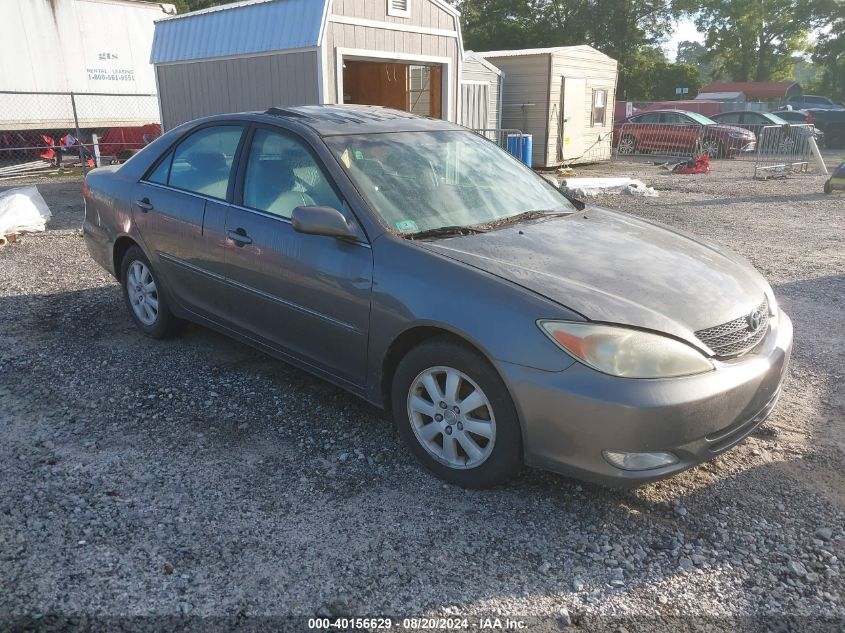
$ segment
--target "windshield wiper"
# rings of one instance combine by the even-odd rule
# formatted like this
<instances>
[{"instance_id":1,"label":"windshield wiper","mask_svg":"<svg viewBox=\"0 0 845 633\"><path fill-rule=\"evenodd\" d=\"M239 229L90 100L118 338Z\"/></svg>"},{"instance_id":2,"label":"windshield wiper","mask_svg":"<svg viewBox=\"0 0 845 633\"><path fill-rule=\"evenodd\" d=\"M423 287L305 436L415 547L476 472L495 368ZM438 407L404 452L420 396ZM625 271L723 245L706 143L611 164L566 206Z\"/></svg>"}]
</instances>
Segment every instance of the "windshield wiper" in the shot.
<instances>
[{"instance_id":1,"label":"windshield wiper","mask_svg":"<svg viewBox=\"0 0 845 633\"><path fill-rule=\"evenodd\" d=\"M525 212L488 223L483 226L488 229L500 227L541 218L562 217L572 215L572 211L533 210L532 210Z\"/></svg>"},{"instance_id":2,"label":"windshield wiper","mask_svg":"<svg viewBox=\"0 0 845 633\"><path fill-rule=\"evenodd\" d=\"M471 226L465 226L456 225L452 226L445 226L409 234L402 235L404 238L414 240L436 237L459 236L464 236L472 234L484 233L488 229Z\"/></svg>"}]
</instances>

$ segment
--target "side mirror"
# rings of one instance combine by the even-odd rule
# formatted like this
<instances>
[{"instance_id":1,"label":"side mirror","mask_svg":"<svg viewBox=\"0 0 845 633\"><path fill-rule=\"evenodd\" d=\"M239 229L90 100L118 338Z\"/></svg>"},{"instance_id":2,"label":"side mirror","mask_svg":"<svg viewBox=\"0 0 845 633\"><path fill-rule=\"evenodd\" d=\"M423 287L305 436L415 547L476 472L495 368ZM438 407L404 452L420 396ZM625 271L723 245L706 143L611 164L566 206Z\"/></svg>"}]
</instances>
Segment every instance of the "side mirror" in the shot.
<instances>
[{"instance_id":1,"label":"side mirror","mask_svg":"<svg viewBox=\"0 0 845 633\"><path fill-rule=\"evenodd\" d=\"M291 220L293 228L299 233L332 237L339 239L358 240L358 234L339 210L325 206L301 206L295 208L292 213Z\"/></svg>"}]
</instances>

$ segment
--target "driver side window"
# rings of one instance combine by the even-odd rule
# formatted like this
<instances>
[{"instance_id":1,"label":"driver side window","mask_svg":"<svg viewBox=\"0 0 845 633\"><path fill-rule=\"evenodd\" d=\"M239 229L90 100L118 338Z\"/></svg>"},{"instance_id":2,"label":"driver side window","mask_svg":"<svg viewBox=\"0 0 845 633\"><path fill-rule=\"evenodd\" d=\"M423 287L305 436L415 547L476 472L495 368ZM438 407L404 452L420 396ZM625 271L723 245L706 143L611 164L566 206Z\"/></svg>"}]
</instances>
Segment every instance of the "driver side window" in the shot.
<instances>
[{"instance_id":1,"label":"driver side window","mask_svg":"<svg viewBox=\"0 0 845 633\"><path fill-rule=\"evenodd\" d=\"M289 219L295 207L319 205L342 209L342 204L323 171L307 148L299 141L287 135L258 128L253 138L247 161L244 180L243 206L263 211Z\"/></svg>"}]
</instances>

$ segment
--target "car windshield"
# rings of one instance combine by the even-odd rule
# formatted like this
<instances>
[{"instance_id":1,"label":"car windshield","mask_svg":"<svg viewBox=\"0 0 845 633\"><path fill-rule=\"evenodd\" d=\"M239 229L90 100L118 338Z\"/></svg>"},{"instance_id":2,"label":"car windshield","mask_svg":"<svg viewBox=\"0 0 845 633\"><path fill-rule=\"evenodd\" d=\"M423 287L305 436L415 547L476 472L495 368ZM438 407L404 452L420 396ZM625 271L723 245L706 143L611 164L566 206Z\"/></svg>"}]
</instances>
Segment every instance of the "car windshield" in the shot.
<instances>
[{"instance_id":1,"label":"car windshield","mask_svg":"<svg viewBox=\"0 0 845 633\"><path fill-rule=\"evenodd\" d=\"M329 137L326 142L348 174L358 190L391 229L398 233L408 235L446 228L469 227L532 218L539 212L572 212L575 208L557 189L490 141L471 131L449 131L384 133Z\"/></svg>"},{"instance_id":2,"label":"car windshield","mask_svg":"<svg viewBox=\"0 0 845 633\"><path fill-rule=\"evenodd\" d=\"M705 125L712 125L717 124L715 121L707 117L696 112L686 112L684 113L698 123Z\"/></svg>"}]
</instances>

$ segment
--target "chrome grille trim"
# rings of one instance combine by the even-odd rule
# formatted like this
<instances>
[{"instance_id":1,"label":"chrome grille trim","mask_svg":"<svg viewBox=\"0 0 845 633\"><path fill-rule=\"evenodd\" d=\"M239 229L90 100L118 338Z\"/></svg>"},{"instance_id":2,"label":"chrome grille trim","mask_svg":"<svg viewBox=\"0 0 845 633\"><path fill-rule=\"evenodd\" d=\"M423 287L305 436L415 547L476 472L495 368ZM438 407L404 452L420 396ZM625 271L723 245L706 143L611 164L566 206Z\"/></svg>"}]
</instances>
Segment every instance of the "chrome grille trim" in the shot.
<instances>
[{"instance_id":1,"label":"chrome grille trim","mask_svg":"<svg viewBox=\"0 0 845 633\"><path fill-rule=\"evenodd\" d=\"M720 325L700 330L695 333L696 337L709 348L720 358L727 358L739 356L751 350L761 342L768 330L770 316L770 312L768 299L764 297L763 301L756 309L762 316L759 326L753 330L749 324L749 314Z\"/></svg>"}]
</instances>

